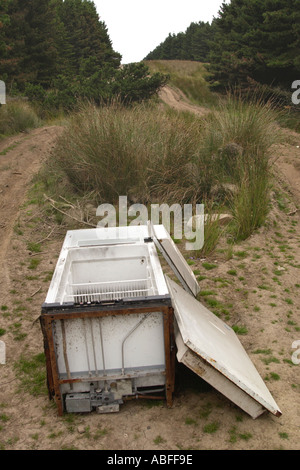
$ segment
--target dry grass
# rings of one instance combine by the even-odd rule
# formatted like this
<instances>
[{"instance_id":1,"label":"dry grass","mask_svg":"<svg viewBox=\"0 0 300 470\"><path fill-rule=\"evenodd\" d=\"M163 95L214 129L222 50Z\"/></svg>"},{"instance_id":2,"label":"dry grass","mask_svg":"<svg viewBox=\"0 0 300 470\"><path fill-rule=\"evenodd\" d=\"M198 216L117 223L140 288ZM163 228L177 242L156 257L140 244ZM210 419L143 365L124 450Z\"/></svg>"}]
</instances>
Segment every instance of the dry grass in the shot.
<instances>
[{"instance_id":1,"label":"dry grass","mask_svg":"<svg viewBox=\"0 0 300 470\"><path fill-rule=\"evenodd\" d=\"M129 109L116 104L108 107L96 107L92 105L86 105L71 120L64 134L59 141L54 156L76 189L82 193L93 190L99 201L114 203L119 196L127 195L130 201L142 203L154 202L156 199L164 202L188 202L200 195L201 190L195 169L199 160L198 149L201 127L196 119L192 122L187 122L175 114L157 113L157 108L150 106L139 106Z\"/></svg>"},{"instance_id":2,"label":"dry grass","mask_svg":"<svg viewBox=\"0 0 300 470\"><path fill-rule=\"evenodd\" d=\"M156 105L142 105L126 108L117 103L103 107L86 104L71 119L54 152L54 160L67 176L71 185L81 196L93 192L96 202L116 204L119 196L127 196L129 203L136 202L144 204L161 203L175 204L198 203L207 202L212 212L226 206L234 216L233 232L235 238L247 238L253 231L264 223L268 211L269 197L269 173L270 149L280 135L275 121L276 117L271 107L256 101L246 103L238 97L231 96L226 103L204 118L175 112L158 110ZM219 234L212 234L212 247L217 242ZM226 185L236 188L233 192L223 192Z\"/></svg>"},{"instance_id":3,"label":"dry grass","mask_svg":"<svg viewBox=\"0 0 300 470\"><path fill-rule=\"evenodd\" d=\"M0 106L0 134L5 135L12 135L16 133L22 132L32 128L38 127L40 124L40 120L35 112L31 106L27 102L20 100L15 100L9 102L5 105Z\"/></svg>"}]
</instances>

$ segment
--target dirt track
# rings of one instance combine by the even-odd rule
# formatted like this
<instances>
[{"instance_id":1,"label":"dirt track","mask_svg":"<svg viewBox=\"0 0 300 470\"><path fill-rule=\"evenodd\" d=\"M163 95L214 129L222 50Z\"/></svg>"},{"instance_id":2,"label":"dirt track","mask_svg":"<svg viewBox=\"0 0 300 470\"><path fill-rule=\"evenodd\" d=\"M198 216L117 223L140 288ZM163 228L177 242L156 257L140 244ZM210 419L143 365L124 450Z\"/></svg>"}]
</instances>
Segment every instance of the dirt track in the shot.
<instances>
[{"instance_id":1,"label":"dirt track","mask_svg":"<svg viewBox=\"0 0 300 470\"><path fill-rule=\"evenodd\" d=\"M195 105L189 102L184 94L179 89L175 89L169 86L166 86L160 91L159 96L163 102L172 108L178 111L186 111L194 113L200 116L204 115L210 111L206 108Z\"/></svg>"},{"instance_id":2,"label":"dirt track","mask_svg":"<svg viewBox=\"0 0 300 470\"><path fill-rule=\"evenodd\" d=\"M7 250L10 244L14 225L19 213L21 204L25 201L28 187L31 182L33 177L38 171L49 154L54 145L61 128L55 126L39 128L29 133L24 133L14 137L6 139L0 143L0 227L0 260L2 268L2 275L0 279L0 296L3 302L8 291L7 283L9 279L7 272L7 261L6 263Z\"/></svg>"},{"instance_id":3,"label":"dirt track","mask_svg":"<svg viewBox=\"0 0 300 470\"><path fill-rule=\"evenodd\" d=\"M202 260L194 259L193 269L199 269L204 278L200 284L202 289L215 291L217 299L223 302L230 311L229 324L244 325L248 333L240 337L241 341L284 414L279 418L266 414L256 420L251 419L219 394L184 371L178 377L173 409L167 409L164 403L152 404L134 401L124 404L118 414L106 415L90 414L59 418L47 395L33 395L21 388L18 373L14 366L22 356L31 357L43 352L42 337L37 319L49 285L49 274L53 270L67 226L47 225L47 221L34 221L39 215L39 207L29 203L26 193L32 178L49 154L62 129L56 126L43 128L5 140L0 143L0 247L1 270L0 285L1 327L6 331L1 338L7 345L7 360L5 365L0 365L0 449L14 450L88 449L132 450L137 449L235 449L299 449L300 435L299 366L291 364L292 343L300 338L299 268L300 252L299 186L300 138L298 134L289 133L289 142L274 149L280 182L276 182L284 195L285 211L280 208L277 200L273 199L269 224L235 250L245 254L227 259L223 253L216 253L209 261L218 265L213 271L204 271ZM41 253L36 256L28 250L28 241L44 240ZM173 106L182 106L186 109L186 103L170 94L168 89L164 97ZM35 270L29 268L32 258L40 260ZM205 429L206 424L215 424L215 432L208 433ZM228 270L237 270L238 276L229 275ZM227 280L219 285L216 279ZM259 351L272 351L268 354Z\"/></svg>"}]
</instances>

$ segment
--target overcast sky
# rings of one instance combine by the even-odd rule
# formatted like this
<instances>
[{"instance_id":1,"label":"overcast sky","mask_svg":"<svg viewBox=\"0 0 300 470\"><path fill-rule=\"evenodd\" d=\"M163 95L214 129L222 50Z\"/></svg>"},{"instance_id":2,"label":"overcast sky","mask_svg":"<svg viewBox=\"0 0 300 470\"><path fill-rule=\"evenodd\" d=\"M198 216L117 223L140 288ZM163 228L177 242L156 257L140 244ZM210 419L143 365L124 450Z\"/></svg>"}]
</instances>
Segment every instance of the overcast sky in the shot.
<instances>
[{"instance_id":1,"label":"overcast sky","mask_svg":"<svg viewBox=\"0 0 300 470\"><path fill-rule=\"evenodd\" d=\"M94 0L101 21L105 23L107 27L109 36L112 42L114 50L122 55L122 64L140 61L157 46L166 39L169 33L174 34L185 31L192 22L207 21L211 22L214 16L216 17L223 2L222 0Z\"/></svg>"}]
</instances>

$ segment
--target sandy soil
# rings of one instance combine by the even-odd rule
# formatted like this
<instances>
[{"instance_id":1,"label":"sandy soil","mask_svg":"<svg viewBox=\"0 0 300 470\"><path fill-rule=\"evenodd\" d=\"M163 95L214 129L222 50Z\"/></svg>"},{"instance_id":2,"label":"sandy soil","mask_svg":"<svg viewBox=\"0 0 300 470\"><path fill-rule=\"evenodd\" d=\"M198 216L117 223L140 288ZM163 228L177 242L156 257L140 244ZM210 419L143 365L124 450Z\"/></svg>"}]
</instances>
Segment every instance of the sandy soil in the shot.
<instances>
[{"instance_id":1,"label":"sandy soil","mask_svg":"<svg viewBox=\"0 0 300 470\"><path fill-rule=\"evenodd\" d=\"M130 401L122 405L119 413L104 415L94 413L58 417L56 408L45 393L35 395L29 392L22 380L28 376L16 367L23 357L30 359L43 352L43 342L38 319L66 230L74 224L74 220L65 220L65 225L58 225L47 218L41 218L41 210L27 194L32 178L49 155L62 128L54 126L42 128L0 142L0 253L1 265L0 290L0 330L7 349L6 364L0 365L0 449L13 450L99 449L120 450L242 449L254 450L299 449L300 431L299 366L292 363L293 342L300 339L299 301L300 283L300 225L299 221L300 139L299 134L287 133L287 142L273 150L277 158L275 176L276 190L273 195L272 208L267 226L236 248L232 256L228 256L228 250L218 251L208 261L217 265L213 270L205 270L200 259L190 260L204 278L200 282L201 290L211 290L224 307L223 318L228 324L244 327L244 333L239 338L283 413L280 419L267 413L254 420L186 369L178 366L173 409L168 409L163 402ZM41 242L41 254L29 250L27 242Z\"/></svg>"}]
</instances>

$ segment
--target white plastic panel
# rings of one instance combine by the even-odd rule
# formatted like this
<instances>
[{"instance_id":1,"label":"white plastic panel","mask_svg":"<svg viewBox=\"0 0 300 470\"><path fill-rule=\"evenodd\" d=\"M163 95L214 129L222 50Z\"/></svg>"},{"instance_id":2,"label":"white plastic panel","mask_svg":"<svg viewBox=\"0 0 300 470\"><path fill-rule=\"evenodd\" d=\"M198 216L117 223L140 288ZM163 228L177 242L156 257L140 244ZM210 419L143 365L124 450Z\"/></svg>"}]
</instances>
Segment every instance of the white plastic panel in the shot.
<instances>
[{"instance_id":1,"label":"white plastic panel","mask_svg":"<svg viewBox=\"0 0 300 470\"><path fill-rule=\"evenodd\" d=\"M175 323L175 329L177 352L177 359L187 367L212 386L231 401L246 412L254 419L258 417L266 411L259 403L254 400L246 393L214 368L184 344L177 324Z\"/></svg>"},{"instance_id":2,"label":"white plastic panel","mask_svg":"<svg viewBox=\"0 0 300 470\"><path fill-rule=\"evenodd\" d=\"M222 379L224 378L234 384L263 407L275 415L280 416L281 412L257 370L247 354L234 331L199 302L191 295L166 276L167 283L172 299L177 324L184 345L215 370L219 374L215 374L210 383L222 392L217 382L218 375L222 373ZM235 403L235 398L233 393L233 389L229 390L229 397Z\"/></svg>"}]
</instances>

